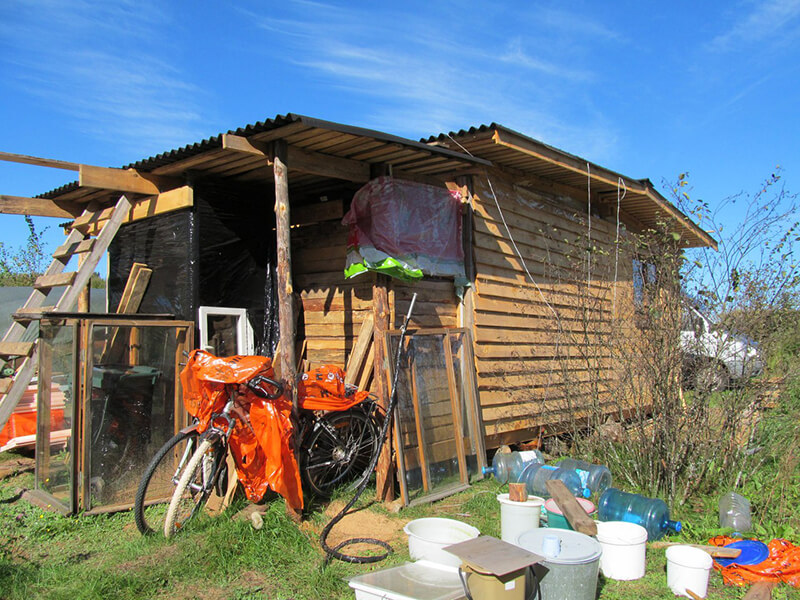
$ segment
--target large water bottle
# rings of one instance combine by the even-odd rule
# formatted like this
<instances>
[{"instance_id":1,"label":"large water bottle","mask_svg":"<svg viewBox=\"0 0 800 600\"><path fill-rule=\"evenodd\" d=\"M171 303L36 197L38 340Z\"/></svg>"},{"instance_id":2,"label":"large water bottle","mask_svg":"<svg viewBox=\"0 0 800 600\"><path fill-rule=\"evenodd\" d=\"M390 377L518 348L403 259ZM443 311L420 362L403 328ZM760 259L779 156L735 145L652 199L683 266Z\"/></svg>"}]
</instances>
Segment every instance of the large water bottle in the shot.
<instances>
[{"instance_id":1,"label":"large water bottle","mask_svg":"<svg viewBox=\"0 0 800 600\"><path fill-rule=\"evenodd\" d=\"M719 501L719 511L720 527L734 529L734 533L749 532L752 528L750 509L750 503L748 499L734 492L730 492L723 495Z\"/></svg>"},{"instance_id":2,"label":"large water bottle","mask_svg":"<svg viewBox=\"0 0 800 600\"><path fill-rule=\"evenodd\" d=\"M574 496L582 496L588 498L592 493L581 484L580 478L575 471L557 466L547 465L539 463L534 463L526 467L523 471L519 481L525 483L529 494L547 498L551 497L546 486L547 481L553 479L557 479L562 481Z\"/></svg>"},{"instance_id":3,"label":"large water bottle","mask_svg":"<svg viewBox=\"0 0 800 600\"><path fill-rule=\"evenodd\" d=\"M537 450L524 451L507 453L496 452L493 458L492 467L483 467L483 475L492 474L499 483L515 483L520 481L521 474L528 465L538 463L545 463L544 458L541 452Z\"/></svg>"},{"instance_id":4,"label":"large water bottle","mask_svg":"<svg viewBox=\"0 0 800 600\"><path fill-rule=\"evenodd\" d=\"M570 469L575 471L580 477L582 485L591 490L592 493L597 493L601 494L612 485L612 475L609 469L605 465L592 464L585 461L570 458L566 458L557 464L563 468Z\"/></svg>"},{"instance_id":5,"label":"large water bottle","mask_svg":"<svg viewBox=\"0 0 800 600\"><path fill-rule=\"evenodd\" d=\"M601 496L598 502L598 516L601 521L624 521L639 524L647 530L649 542L662 538L669 529L679 533L682 527L680 522L670 520L669 510L665 502L659 499L649 498L638 494L623 492L614 488L609 488Z\"/></svg>"}]
</instances>

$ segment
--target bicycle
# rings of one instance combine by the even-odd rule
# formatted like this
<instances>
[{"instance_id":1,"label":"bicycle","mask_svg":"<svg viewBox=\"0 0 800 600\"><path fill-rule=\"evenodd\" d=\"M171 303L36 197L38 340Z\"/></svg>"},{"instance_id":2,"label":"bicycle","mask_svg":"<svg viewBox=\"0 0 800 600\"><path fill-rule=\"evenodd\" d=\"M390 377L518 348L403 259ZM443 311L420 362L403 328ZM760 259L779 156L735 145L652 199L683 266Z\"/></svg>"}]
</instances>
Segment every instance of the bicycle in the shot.
<instances>
[{"instance_id":1,"label":"bicycle","mask_svg":"<svg viewBox=\"0 0 800 600\"><path fill-rule=\"evenodd\" d=\"M179 433L160 449L146 470L137 492L134 510L137 527L144 534L160 529L169 537L184 526L206 502L214 490L225 491L225 458L233 430L255 434L248 419L248 409L253 400L236 401L252 394L272 405L282 405L285 414L289 408L280 384L265 375L271 373L269 359L262 357L234 357L219 359L204 352L207 361L216 361L215 366L224 369L247 358L263 368L239 369L241 377L221 377L229 382L216 386L216 402L203 402L187 407L198 419L197 423ZM346 485L356 487L372 474L370 465L378 449L377 431L381 416L372 397L344 384L342 370L335 367L325 367L305 374L299 388L302 392L300 418L287 426L291 439L284 439L284 453L289 446L285 442L299 439L299 456L303 487L315 496L328 497L335 488ZM164 520L163 508L145 500L155 489L172 490L170 505ZM258 501L266 490L265 485L249 486L244 482L249 499ZM269 485L288 499L292 491L278 481ZM182 374L185 390L197 385ZM280 437L283 432L273 429L273 437ZM294 455L292 451L288 466L291 471ZM262 457L255 468L262 466L267 457ZM157 494L160 500L165 497L164 491ZM217 408L216 412L208 408L212 403ZM201 434L201 421L206 427Z\"/></svg>"}]
</instances>

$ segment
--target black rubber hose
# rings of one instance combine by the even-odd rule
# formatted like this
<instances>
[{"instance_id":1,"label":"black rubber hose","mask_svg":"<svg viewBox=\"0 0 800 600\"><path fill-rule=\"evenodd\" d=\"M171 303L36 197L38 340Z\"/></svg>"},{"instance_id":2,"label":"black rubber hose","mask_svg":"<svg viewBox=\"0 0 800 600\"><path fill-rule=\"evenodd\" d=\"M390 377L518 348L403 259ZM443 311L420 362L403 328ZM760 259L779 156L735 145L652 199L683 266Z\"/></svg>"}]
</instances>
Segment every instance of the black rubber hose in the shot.
<instances>
[{"instance_id":1,"label":"black rubber hose","mask_svg":"<svg viewBox=\"0 0 800 600\"><path fill-rule=\"evenodd\" d=\"M320 545L326 553L325 566L332 558L351 563L374 563L384 560L394 550L387 542L373 538L354 538L348 539L331 548L327 543L327 537L332 529L348 512L358 500L370 482L368 476L358 487L353 497L339 513L333 517L320 534ZM372 472L376 466L386 439L397 401L397 385L404 340L417 295L414 293L408 311L401 329L395 360L395 365L392 386L392 391L383 424L380 432L378 448L370 464L368 471ZM340 552L343 547L359 543L363 543L380 546L387 551L383 554L368 556L351 555Z\"/></svg>"}]
</instances>

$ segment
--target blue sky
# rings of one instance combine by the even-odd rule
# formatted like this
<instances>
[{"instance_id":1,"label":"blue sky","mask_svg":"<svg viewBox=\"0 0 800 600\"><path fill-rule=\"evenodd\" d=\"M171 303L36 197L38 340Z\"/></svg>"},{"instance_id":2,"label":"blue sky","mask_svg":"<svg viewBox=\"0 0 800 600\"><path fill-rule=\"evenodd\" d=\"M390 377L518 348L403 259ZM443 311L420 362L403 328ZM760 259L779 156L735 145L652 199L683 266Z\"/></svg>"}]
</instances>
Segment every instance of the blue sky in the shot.
<instances>
[{"instance_id":1,"label":"blue sky","mask_svg":"<svg viewBox=\"0 0 800 600\"><path fill-rule=\"evenodd\" d=\"M0 150L105 166L117 166L288 111L416 138L494 121L629 176L650 178L658 186L688 170L694 192L712 204L741 190L752 190L780 164L787 187L795 187L800 174L800 0L677 2L420 2L386 3L292 1L170 2L143 0L6 0L0 4ZM0 162L0 194L30 196L74 179L70 172ZM13 245L24 241L23 217L0 216L0 241ZM52 219L51 244L62 238Z\"/></svg>"}]
</instances>

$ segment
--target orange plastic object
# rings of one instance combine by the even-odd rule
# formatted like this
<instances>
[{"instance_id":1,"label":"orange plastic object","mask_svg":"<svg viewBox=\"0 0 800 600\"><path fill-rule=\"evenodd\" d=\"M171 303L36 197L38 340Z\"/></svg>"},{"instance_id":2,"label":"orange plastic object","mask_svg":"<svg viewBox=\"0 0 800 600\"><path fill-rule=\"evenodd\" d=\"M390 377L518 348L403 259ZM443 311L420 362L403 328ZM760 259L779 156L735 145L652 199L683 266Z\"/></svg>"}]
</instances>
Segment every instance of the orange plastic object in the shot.
<instances>
[{"instance_id":1,"label":"orange plastic object","mask_svg":"<svg viewBox=\"0 0 800 600\"><path fill-rule=\"evenodd\" d=\"M344 411L360 403L369 396L368 392L362 391L355 391L349 394L344 379L345 373L341 368L331 365L325 365L304 373L298 384L298 394L301 409L310 410Z\"/></svg>"},{"instance_id":2,"label":"orange plastic object","mask_svg":"<svg viewBox=\"0 0 800 600\"><path fill-rule=\"evenodd\" d=\"M237 417L229 443L237 468L237 473L249 500L256 502L262 498L268 487L281 494L293 509L303 508L303 500L299 470L295 456L293 442L294 427L291 418L292 403L283 396L275 400L263 399L242 385L258 374L275 379L270 358L257 356L216 357L202 350L193 350L181 375L184 404L188 412L199 420L198 431L202 433L209 427L212 414L221 412L228 400L230 386L235 386L238 411L249 419L249 425Z\"/></svg>"},{"instance_id":3,"label":"orange plastic object","mask_svg":"<svg viewBox=\"0 0 800 600\"><path fill-rule=\"evenodd\" d=\"M729 585L742 586L748 585L758 582L783 582L796 587L800 587L800 546L796 546L784 539L773 539L767 544L769 551L769 557L757 565L740 565L732 564L723 568L714 561L714 568L720 571L724 582ZM717 546L723 546L738 540L738 539L720 535L710 539L709 544Z\"/></svg>"}]
</instances>

